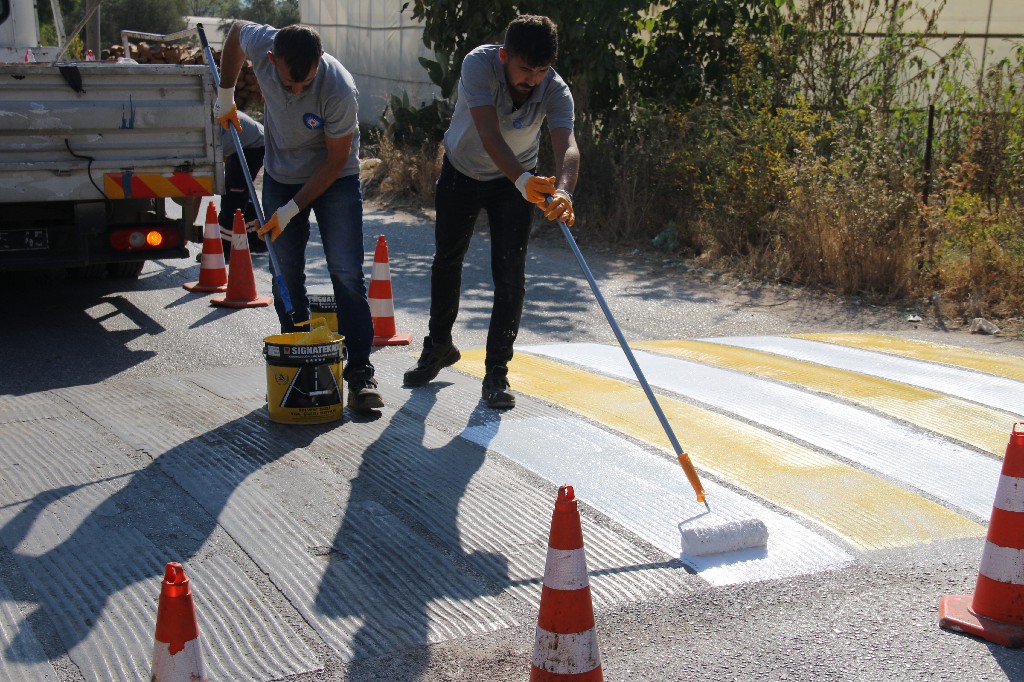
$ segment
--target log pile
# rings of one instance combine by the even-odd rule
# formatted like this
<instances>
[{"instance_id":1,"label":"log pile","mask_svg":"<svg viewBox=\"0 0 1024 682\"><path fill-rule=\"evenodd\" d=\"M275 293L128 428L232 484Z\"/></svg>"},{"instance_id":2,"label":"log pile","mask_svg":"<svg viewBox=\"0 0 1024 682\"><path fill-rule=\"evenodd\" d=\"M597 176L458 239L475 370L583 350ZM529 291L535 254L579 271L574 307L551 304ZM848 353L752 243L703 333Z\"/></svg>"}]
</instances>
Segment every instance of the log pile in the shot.
<instances>
[{"instance_id":1,"label":"log pile","mask_svg":"<svg viewBox=\"0 0 1024 682\"><path fill-rule=\"evenodd\" d=\"M206 64L202 50L191 46L171 43L149 43L130 44L130 58L141 64ZM235 100L240 111L263 106L262 94L254 72L252 62L247 59L244 63L236 84ZM117 44L103 51L102 59L106 61L114 61L125 56L123 45ZM214 59L219 67L220 59L220 52L211 48Z\"/></svg>"}]
</instances>

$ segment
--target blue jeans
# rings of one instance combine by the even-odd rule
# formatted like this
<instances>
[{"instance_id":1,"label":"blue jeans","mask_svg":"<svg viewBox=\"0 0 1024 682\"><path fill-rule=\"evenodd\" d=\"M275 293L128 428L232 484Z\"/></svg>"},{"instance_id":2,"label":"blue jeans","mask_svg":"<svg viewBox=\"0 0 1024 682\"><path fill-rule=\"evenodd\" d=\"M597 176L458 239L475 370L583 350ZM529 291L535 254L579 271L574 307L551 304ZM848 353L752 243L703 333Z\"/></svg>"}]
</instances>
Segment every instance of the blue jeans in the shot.
<instances>
[{"instance_id":1,"label":"blue jeans","mask_svg":"<svg viewBox=\"0 0 1024 682\"><path fill-rule=\"evenodd\" d=\"M310 312L305 283L305 251L310 235L310 212L315 213L335 297L340 334L344 335L348 358L345 375L369 366L369 355L373 339L373 324L366 293L363 266L364 253L362 219L362 199L358 176L352 175L338 179L308 207L295 216L272 244L294 311L294 320L286 314L272 262L271 267L275 305L283 333L302 330L309 327L296 327L294 322L309 320ZM294 197L302 185L280 183L264 172L263 189L263 209L267 218Z\"/></svg>"},{"instance_id":2,"label":"blue jeans","mask_svg":"<svg viewBox=\"0 0 1024 682\"><path fill-rule=\"evenodd\" d=\"M513 345L519 330L525 295L525 266L530 233L532 204L527 202L513 183L504 178L488 181L477 181L457 171L445 156L435 193L436 222L435 227L435 252L431 273L431 299L429 333L434 344L446 344L452 342L452 330L458 314L464 258L467 252L479 211L484 210L488 216L491 242L491 269L494 286L494 296L486 345L485 366L488 373L504 376L513 354Z\"/></svg>"}]
</instances>

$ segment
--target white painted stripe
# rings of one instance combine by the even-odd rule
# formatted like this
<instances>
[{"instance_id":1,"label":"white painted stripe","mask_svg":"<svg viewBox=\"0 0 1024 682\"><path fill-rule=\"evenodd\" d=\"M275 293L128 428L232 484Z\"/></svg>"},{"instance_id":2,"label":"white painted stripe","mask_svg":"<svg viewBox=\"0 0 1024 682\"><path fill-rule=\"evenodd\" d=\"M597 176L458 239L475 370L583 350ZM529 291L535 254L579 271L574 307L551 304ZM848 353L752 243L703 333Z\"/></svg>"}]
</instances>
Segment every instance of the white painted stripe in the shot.
<instances>
[{"instance_id":1,"label":"white painted stripe","mask_svg":"<svg viewBox=\"0 0 1024 682\"><path fill-rule=\"evenodd\" d=\"M226 267L223 253L209 254L203 253L201 259L201 269L225 269Z\"/></svg>"},{"instance_id":2,"label":"white painted stripe","mask_svg":"<svg viewBox=\"0 0 1024 682\"><path fill-rule=\"evenodd\" d=\"M552 589L569 591L581 589L589 585L585 554L584 548L574 550L562 550L548 547L543 584Z\"/></svg>"},{"instance_id":3,"label":"white painted stripe","mask_svg":"<svg viewBox=\"0 0 1024 682\"><path fill-rule=\"evenodd\" d=\"M597 636L593 628L582 633L570 634L552 633L537 626L532 664L545 671L557 674L577 674L589 672L601 665Z\"/></svg>"},{"instance_id":4,"label":"white painted stripe","mask_svg":"<svg viewBox=\"0 0 1024 682\"><path fill-rule=\"evenodd\" d=\"M370 297L368 300L372 317L394 317L394 308L392 299L383 299Z\"/></svg>"},{"instance_id":5,"label":"white painted stripe","mask_svg":"<svg viewBox=\"0 0 1024 682\"><path fill-rule=\"evenodd\" d=\"M371 280L390 280L389 264L385 263L379 263L375 261L372 266L371 271Z\"/></svg>"},{"instance_id":6,"label":"white painted stripe","mask_svg":"<svg viewBox=\"0 0 1024 682\"><path fill-rule=\"evenodd\" d=\"M182 650L174 654L170 653L168 644L155 641L152 660L152 679L157 680L205 680L207 679L203 661L200 642L198 638L185 642Z\"/></svg>"},{"instance_id":7,"label":"white painted stripe","mask_svg":"<svg viewBox=\"0 0 1024 682\"><path fill-rule=\"evenodd\" d=\"M1011 477L1003 475L1001 476L998 484L994 503L994 507L1005 511L1014 512L1024 512L1024 478Z\"/></svg>"},{"instance_id":8,"label":"white painted stripe","mask_svg":"<svg viewBox=\"0 0 1024 682\"><path fill-rule=\"evenodd\" d=\"M233 234L231 239L232 241L232 251L248 250L248 238L246 234Z\"/></svg>"},{"instance_id":9,"label":"white painted stripe","mask_svg":"<svg viewBox=\"0 0 1024 682\"><path fill-rule=\"evenodd\" d=\"M925 433L866 410L837 400L757 377L676 358L635 350L634 355L650 384L754 422L844 458L923 491L982 518L988 518L991 511L991 491L999 477L1001 462L930 433ZM635 375L621 349L616 346L580 343L520 347L523 351L581 365L609 375L635 381ZM683 431L677 435L682 443L687 442Z\"/></svg>"},{"instance_id":10,"label":"white painted stripe","mask_svg":"<svg viewBox=\"0 0 1024 682\"><path fill-rule=\"evenodd\" d=\"M881 353L814 341L781 337L733 337L704 339L711 342L763 351L797 359L865 374L924 388L943 394L962 398L1015 414L1024 414L1024 383L979 372Z\"/></svg>"},{"instance_id":11,"label":"white painted stripe","mask_svg":"<svg viewBox=\"0 0 1024 682\"><path fill-rule=\"evenodd\" d=\"M510 459L558 486L571 480L578 499L641 536L670 557L678 558L712 585L725 585L783 578L842 567L852 562L852 556L844 549L793 520L706 478L702 479L708 499L712 500L710 513L697 500L677 461L575 417L504 417L464 429L462 436ZM749 518L761 519L769 529L768 547L704 556L683 556L681 530L703 527L712 528Z\"/></svg>"},{"instance_id":12,"label":"white painted stripe","mask_svg":"<svg viewBox=\"0 0 1024 682\"><path fill-rule=\"evenodd\" d=\"M1004 583L1019 585L1024 589L1024 550L1020 549L1003 547L987 541L985 547L980 565L979 572L989 578Z\"/></svg>"}]
</instances>

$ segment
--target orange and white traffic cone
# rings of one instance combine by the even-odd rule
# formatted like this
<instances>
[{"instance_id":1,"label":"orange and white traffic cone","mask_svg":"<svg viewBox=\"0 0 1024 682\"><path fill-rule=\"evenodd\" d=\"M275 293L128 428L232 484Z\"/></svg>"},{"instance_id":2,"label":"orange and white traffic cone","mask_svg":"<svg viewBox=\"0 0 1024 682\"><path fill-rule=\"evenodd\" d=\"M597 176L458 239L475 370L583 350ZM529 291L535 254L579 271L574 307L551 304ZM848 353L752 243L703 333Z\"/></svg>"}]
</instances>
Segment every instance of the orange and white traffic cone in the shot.
<instances>
[{"instance_id":1,"label":"orange and white traffic cone","mask_svg":"<svg viewBox=\"0 0 1024 682\"><path fill-rule=\"evenodd\" d=\"M208 207L204 232L199 281L182 284L184 289L194 292L224 292L227 288L228 277L216 208L211 201Z\"/></svg>"},{"instance_id":2,"label":"orange and white traffic cone","mask_svg":"<svg viewBox=\"0 0 1024 682\"><path fill-rule=\"evenodd\" d=\"M272 298L257 294L251 257L249 252L245 221L241 209L237 209L233 218L231 257L227 290L224 296L211 298L211 305L234 308L264 307L272 304Z\"/></svg>"},{"instance_id":3,"label":"orange and white traffic cone","mask_svg":"<svg viewBox=\"0 0 1024 682\"><path fill-rule=\"evenodd\" d=\"M411 334L398 334L396 330L387 245L386 237L382 234L378 237L371 274L371 280L368 292L368 299L373 320L374 334L373 346L408 345L411 341Z\"/></svg>"},{"instance_id":4,"label":"orange and white traffic cone","mask_svg":"<svg viewBox=\"0 0 1024 682\"><path fill-rule=\"evenodd\" d=\"M1024 647L1024 432L1018 430L1024 423L1015 423L1007 446L975 589L973 595L948 595L941 598L939 608L939 627L970 634L1009 648Z\"/></svg>"},{"instance_id":5,"label":"orange and white traffic cone","mask_svg":"<svg viewBox=\"0 0 1024 682\"><path fill-rule=\"evenodd\" d=\"M183 566L178 561L166 564L159 600L151 673L151 682L206 682L207 678L203 662L198 627L189 579L184 574Z\"/></svg>"},{"instance_id":6,"label":"orange and white traffic cone","mask_svg":"<svg viewBox=\"0 0 1024 682\"><path fill-rule=\"evenodd\" d=\"M572 486L564 485L559 488L552 519L530 678L530 682L602 682L603 678L583 543L580 515Z\"/></svg>"}]
</instances>

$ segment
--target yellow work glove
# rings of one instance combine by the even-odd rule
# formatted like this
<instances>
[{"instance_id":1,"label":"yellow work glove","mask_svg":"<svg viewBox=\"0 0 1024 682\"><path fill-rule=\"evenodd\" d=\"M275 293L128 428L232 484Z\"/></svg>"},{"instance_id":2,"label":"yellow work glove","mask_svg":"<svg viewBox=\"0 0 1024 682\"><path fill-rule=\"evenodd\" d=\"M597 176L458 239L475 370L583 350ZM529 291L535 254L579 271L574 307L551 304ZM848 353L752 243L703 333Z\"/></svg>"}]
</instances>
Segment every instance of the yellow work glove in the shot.
<instances>
[{"instance_id":1,"label":"yellow work glove","mask_svg":"<svg viewBox=\"0 0 1024 682\"><path fill-rule=\"evenodd\" d=\"M557 221L564 222L570 227L574 225L575 219L571 193L563 189L555 191L549 202L541 206L546 218L551 221Z\"/></svg>"},{"instance_id":2,"label":"yellow work glove","mask_svg":"<svg viewBox=\"0 0 1024 682\"><path fill-rule=\"evenodd\" d=\"M229 126L234 126L236 130L240 133L242 129L238 116L237 107L234 102L234 87L228 88L219 87L217 99L214 104L213 113L214 118L218 121L224 130L229 130Z\"/></svg>"},{"instance_id":3,"label":"yellow work glove","mask_svg":"<svg viewBox=\"0 0 1024 682\"><path fill-rule=\"evenodd\" d=\"M543 204L547 199L547 197L555 192L554 177L536 176L528 172L524 172L515 182L516 186L527 201L536 204Z\"/></svg>"},{"instance_id":4,"label":"yellow work glove","mask_svg":"<svg viewBox=\"0 0 1024 682\"><path fill-rule=\"evenodd\" d=\"M276 240L294 217L300 212L294 200L290 200L287 204L279 208L265 224L257 230L258 236L262 239L266 239L265 235L269 232L271 242Z\"/></svg>"}]
</instances>

